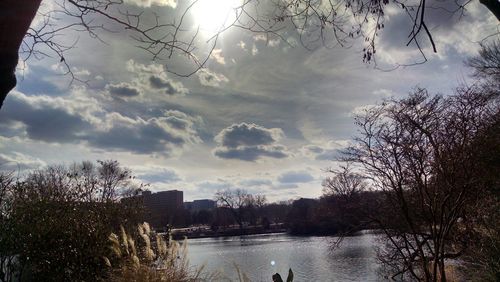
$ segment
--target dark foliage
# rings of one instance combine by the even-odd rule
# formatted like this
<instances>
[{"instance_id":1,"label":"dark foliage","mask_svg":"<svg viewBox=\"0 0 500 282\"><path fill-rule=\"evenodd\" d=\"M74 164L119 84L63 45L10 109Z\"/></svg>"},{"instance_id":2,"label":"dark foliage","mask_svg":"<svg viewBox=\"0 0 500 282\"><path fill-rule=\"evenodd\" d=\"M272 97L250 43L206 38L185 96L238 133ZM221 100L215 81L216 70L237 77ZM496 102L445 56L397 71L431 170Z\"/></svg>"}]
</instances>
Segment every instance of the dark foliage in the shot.
<instances>
[{"instance_id":1,"label":"dark foliage","mask_svg":"<svg viewBox=\"0 0 500 282\"><path fill-rule=\"evenodd\" d=\"M121 192L130 191L130 172L119 167L118 162L106 161L95 167L88 162L68 168L64 167L50 167L44 170L31 173L25 179L11 182L6 199L9 204L1 218L0 245L0 257L3 262L11 262L11 266L1 269L3 281L16 281L16 275L22 280L41 281L94 281L100 277L105 277L107 269L102 258L110 253L108 235L122 225L135 226L141 216L141 207L119 202Z\"/></svg>"}]
</instances>

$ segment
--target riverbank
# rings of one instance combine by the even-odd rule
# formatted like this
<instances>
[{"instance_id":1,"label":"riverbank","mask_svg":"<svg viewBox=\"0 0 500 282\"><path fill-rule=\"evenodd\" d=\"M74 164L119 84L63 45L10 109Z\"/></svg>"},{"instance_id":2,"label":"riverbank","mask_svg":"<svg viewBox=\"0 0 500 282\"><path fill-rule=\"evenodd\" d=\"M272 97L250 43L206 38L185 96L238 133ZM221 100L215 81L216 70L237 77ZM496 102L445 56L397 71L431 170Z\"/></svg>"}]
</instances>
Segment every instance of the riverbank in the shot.
<instances>
[{"instance_id":1,"label":"riverbank","mask_svg":"<svg viewBox=\"0 0 500 282\"><path fill-rule=\"evenodd\" d=\"M321 237L326 236L338 236L338 233L332 233L313 231L307 232L295 233L282 223L278 224L274 224L267 228L260 226L248 226L241 229L235 225L217 229L216 231L212 230L209 226L200 226L184 228L173 229L171 234L173 239L177 240L181 240L185 238L190 239L201 238L224 237L250 235L286 233L293 236L317 236ZM382 231L374 229L366 229L362 230L354 231L348 234L342 234L342 236L356 236L364 234L378 234Z\"/></svg>"},{"instance_id":2,"label":"riverbank","mask_svg":"<svg viewBox=\"0 0 500 282\"><path fill-rule=\"evenodd\" d=\"M238 226L231 226L214 230L210 229L208 226L190 227L189 228L173 229L171 234L173 239L178 240L185 238L191 239L198 238L226 237L233 236L251 235L262 234L286 233L287 229L285 228L284 224L273 224L269 228L265 228L262 226L249 226L242 228Z\"/></svg>"}]
</instances>

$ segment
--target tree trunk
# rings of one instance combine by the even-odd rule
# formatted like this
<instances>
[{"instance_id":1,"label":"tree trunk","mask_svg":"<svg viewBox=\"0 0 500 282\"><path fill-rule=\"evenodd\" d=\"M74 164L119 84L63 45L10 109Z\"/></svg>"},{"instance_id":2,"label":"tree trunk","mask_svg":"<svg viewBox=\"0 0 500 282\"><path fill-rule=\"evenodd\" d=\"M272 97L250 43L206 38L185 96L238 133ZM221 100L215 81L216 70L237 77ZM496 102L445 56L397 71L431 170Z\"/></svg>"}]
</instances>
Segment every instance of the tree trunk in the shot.
<instances>
[{"instance_id":1,"label":"tree trunk","mask_svg":"<svg viewBox=\"0 0 500 282\"><path fill-rule=\"evenodd\" d=\"M496 16L497 20L499 20L500 22L500 1L498 0L480 0L480 3L484 5Z\"/></svg>"},{"instance_id":2,"label":"tree trunk","mask_svg":"<svg viewBox=\"0 0 500 282\"><path fill-rule=\"evenodd\" d=\"M18 51L24 37L40 5L41 0L1 0L0 3L0 109L7 95L16 85L15 70L18 60Z\"/></svg>"}]
</instances>

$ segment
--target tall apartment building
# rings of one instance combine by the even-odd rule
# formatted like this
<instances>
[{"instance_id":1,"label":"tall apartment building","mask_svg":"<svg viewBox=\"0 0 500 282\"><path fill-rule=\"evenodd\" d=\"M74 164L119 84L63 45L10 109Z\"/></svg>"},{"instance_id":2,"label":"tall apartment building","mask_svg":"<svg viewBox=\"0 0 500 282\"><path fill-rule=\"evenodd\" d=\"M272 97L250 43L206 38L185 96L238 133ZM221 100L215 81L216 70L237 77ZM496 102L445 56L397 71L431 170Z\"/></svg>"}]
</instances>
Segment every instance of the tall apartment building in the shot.
<instances>
[{"instance_id":1,"label":"tall apartment building","mask_svg":"<svg viewBox=\"0 0 500 282\"><path fill-rule=\"evenodd\" d=\"M168 225L168 224L172 224L177 213L182 210L183 206L183 191L173 190L163 191L155 193L151 193L150 191L144 191L140 197L142 197L145 209L145 220L150 223L153 227L158 228L162 228Z\"/></svg>"}]
</instances>

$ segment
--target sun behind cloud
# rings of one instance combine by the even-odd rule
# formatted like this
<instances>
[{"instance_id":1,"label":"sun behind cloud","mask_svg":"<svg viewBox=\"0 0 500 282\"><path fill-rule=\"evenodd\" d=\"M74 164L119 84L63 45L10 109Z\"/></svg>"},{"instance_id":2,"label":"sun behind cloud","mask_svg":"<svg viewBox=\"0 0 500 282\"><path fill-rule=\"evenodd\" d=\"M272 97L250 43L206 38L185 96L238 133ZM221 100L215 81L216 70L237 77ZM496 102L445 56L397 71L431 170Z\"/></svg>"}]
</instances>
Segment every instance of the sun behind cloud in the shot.
<instances>
[{"instance_id":1,"label":"sun behind cloud","mask_svg":"<svg viewBox=\"0 0 500 282\"><path fill-rule=\"evenodd\" d=\"M194 18L195 23L199 26L201 30L209 34L216 32L223 29L228 25L229 25L236 19L239 12L238 8L241 4L241 0L219 0L215 1L209 0L201 0L196 2L192 9L192 15Z\"/></svg>"}]
</instances>

